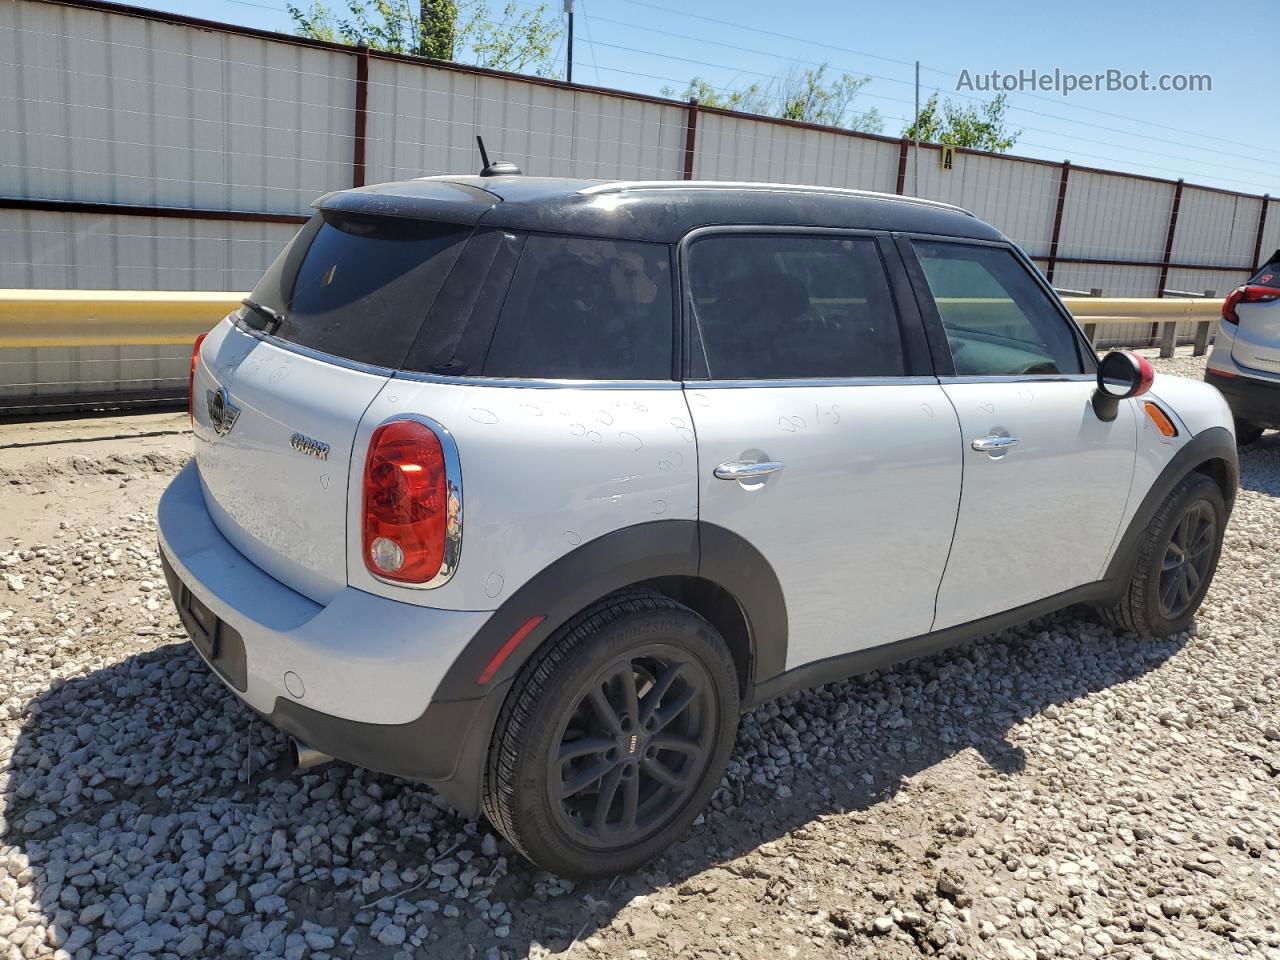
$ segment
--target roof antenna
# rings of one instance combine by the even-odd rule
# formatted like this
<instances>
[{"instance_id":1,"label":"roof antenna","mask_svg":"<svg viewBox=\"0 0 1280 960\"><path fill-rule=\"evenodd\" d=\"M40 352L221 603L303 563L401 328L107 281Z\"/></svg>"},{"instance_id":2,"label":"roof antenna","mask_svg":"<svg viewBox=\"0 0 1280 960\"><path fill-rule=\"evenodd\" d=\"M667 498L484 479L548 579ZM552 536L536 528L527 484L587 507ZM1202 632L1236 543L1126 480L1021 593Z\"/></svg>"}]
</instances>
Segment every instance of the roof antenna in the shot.
<instances>
[{"instance_id":1,"label":"roof antenna","mask_svg":"<svg viewBox=\"0 0 1280 960\"><path fill-rule=\"evenodd\" d=\"M508 161L499 160L490 162L482 137L477 134L476 139L483 165L479 175L483 177L510 175L521 175L522 171L516 164Z\"/></svg>"}]
</instances>

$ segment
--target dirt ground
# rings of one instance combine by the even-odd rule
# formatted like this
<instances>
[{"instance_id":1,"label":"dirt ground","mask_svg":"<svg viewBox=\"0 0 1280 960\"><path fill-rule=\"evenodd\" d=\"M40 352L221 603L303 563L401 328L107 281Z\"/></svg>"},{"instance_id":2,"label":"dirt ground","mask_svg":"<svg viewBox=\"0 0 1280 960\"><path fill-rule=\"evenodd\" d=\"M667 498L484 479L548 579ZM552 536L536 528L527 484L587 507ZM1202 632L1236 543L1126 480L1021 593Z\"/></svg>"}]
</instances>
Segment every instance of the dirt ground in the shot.
<instances>
[{"instance_id":1,"label":"dirt ground","mask_svg":"<svg viewBox=\"0 0 1280 960\"><path fill-rule=\"evenodd\" d=\"M1160 641L1115 633L1082 611L1059 614L922 661L767 703L745 718L729 770L711 807L685 840L641 873L580 886L534 871L486 826L452 814L429 788L337 764L300 776L281 769L285 743L215 681L187 643L170 605L155 549L154 509L161 491L190 452L185 412L36 425L0 424L0 957L380 957L857 958L1280 957L1280 435L1273 433L1242 453L1242 486L1217 578L1192 631ZM1162 366L1195 375L1202 361L1183 358Z\"/></svg>"}]
</instances>

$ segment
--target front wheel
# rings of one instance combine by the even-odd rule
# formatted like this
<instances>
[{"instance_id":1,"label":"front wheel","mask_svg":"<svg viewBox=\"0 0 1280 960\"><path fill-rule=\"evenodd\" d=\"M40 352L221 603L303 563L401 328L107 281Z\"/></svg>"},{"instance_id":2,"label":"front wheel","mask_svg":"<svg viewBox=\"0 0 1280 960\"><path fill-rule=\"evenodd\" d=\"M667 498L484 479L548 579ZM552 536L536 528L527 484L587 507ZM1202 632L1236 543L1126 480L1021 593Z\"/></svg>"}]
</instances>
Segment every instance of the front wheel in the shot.
<instances>
[{"instance_id":1,"label":"front wheel","mask_svg":"<svg viewBox=\"0 0 1280 960\"><path fill-rule=\"evenodd\" d=\"M1134 632L1159 636L1180 632L1188 627L1207 592L1218 563L1227 519L1225 501L1217 484L1207 476L1194 472L1181 480L1164 500L1144 532L1132 576L1119 602L1100 611L1111 626Z\"/></svg>"},{"instance_id":2,"label":"front wheel","mask_svg":"<svg viewBox=\"0 0 1280 960\"><path fill-rule=\"evenodd\" d=\"M736 668L726 645L714 627L688 608L660 594L632 592L607 598L578 615L557 631L521 671L497 721L486 772L483 809L490 820L524 856L550 872L578 879L608 877L636 869L681 837L706 805L722 777L735 738L739 707Z\"/></svg>"}]
</instances>

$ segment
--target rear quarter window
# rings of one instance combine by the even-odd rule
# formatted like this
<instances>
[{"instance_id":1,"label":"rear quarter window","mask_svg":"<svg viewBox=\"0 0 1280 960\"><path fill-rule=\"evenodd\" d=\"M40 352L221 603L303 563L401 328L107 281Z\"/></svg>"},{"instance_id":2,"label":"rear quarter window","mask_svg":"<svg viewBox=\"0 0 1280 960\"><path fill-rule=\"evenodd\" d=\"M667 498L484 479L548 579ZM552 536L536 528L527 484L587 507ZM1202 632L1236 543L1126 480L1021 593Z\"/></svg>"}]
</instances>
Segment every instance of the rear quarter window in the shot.
<instances>
[{"instance_id":1,"label":"rear quarter window","mask_svg":"<svg viewBox=\"0 0 1280 960\"><path fill-rule=\"evenodd\" d=\"M353 361L391 368L399 368L472 228L454 224L386 217L360 217L324 212L308 225L270 268L250 297L284 317L278 325L246 307L239 312L242 322L294 344Z\"/></svg>"},{"instance_id":2,"label":"rear quarter window","mask_svg":"<svg viewBox=\"0 0 1280 960\"><path fill-rule=\"evenodd\" d=\"M669 248L666 244L533 234L527 238L498 319L483 371L485 376L548 379L670 380L674 331Z\"/></svg>"}]
</instances>

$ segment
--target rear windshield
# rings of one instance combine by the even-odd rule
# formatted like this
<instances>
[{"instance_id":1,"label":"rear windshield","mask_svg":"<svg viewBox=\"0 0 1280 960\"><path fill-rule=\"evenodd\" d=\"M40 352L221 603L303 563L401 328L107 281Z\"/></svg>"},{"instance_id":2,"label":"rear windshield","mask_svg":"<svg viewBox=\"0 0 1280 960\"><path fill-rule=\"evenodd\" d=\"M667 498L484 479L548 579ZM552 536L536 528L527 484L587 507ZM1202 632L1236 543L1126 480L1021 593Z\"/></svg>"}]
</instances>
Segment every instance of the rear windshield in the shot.
<instances>
[{"instance_id":1,"label":"rear windshield","mask_svg":"<svg viewBox=\"0 0 1280 960\"><path fill-rule=\"evenodd\" d=\"M393 368L401 365L471 228L467 226L406 219L362 217L326 212L314 217L269 269L249 298L275 314L242 307L238 314L245 324L301 346L358 362Z\"/></svg>"}]
</instances>

